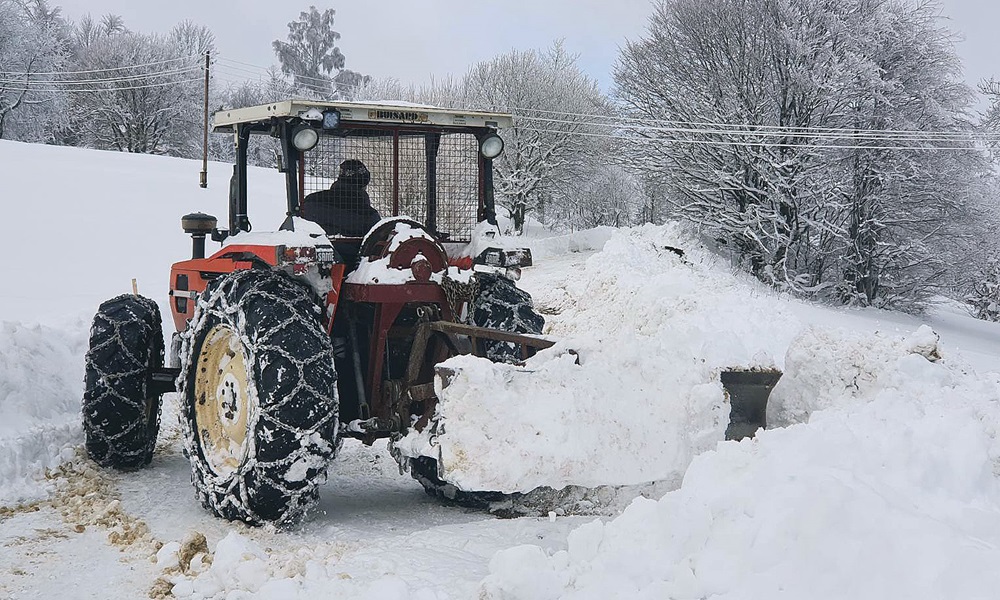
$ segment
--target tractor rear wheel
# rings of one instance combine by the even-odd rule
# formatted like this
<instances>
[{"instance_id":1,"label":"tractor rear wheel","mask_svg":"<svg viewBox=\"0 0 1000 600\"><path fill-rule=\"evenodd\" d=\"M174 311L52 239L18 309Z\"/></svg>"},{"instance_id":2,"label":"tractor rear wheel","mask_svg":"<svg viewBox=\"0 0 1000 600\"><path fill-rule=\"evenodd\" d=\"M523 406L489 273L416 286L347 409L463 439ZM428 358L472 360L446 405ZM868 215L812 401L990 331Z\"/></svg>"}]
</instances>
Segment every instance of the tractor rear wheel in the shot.
<instances>
[{"instance_id":1,"label":"tractor rear wheel","mask_svg":"<svg viewBox=\"0 0 1000 600\"><path fill-rule=\"evenodd\" d=\"M89 456L101 466L122 469L134 469L149 464L152 458L159 426L160 396L151 385L151 372L163 365L164 347L159 308L153 300L136 295L122 295L101 304L92 324L89 347L85 360L85 389L82 407L85 446Z\"/></svg>"},{"instance_id":2,"label":"tractor rear wheel","mask_svg":"<svg viewBox=\"0 0 1000 600\"><path fill-rule=\"evenodd\" d=\"M477 273L478 292L472 303L471 320L473 325L495 329L507 332L530 334L541 334L544 326L544 318L534 310L532 299L528 293L516 287L514 281L497 273ZM515 363L522 360L520 349L515 343L490 340L481 340L481 353L493 362Z\"/></svg>"},{"instance_id":3,"label":"tractor rear wheel","mask_svg":"<svg viewBox=\"0 0 1000 600\"><path fill-rule=\"evenodd\" d=\"M338 402L332 344L320 322L320 310L309 289L277 271L249 270L226 275L212 284L199 304L181 349L182 369L179 380L186 451L192 466L192 480L201 503L219 517L257 525L266 523L285 524L297 521L318 498L318 486L325 480L327 467L335 454L338 419Z\"/></svg>"}]
</instances>

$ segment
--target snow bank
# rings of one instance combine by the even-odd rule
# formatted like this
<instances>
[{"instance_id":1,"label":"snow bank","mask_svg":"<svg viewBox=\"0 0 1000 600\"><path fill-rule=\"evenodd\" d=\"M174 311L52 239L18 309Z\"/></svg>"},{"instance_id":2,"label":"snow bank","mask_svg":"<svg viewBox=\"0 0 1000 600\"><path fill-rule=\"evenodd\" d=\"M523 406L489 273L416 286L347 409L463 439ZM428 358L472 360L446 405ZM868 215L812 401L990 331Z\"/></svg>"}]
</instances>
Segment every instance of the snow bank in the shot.
<instances>
[{"instance_id":1,"label":"snow bank","mask_svg":"<svg viewBox=\"0 0 1000 600\"><path fill-rule=\"evenodd\" d=\"M72 454L72 447L82 442L80 407L83 391L83 356L86 350L88 330L82 323L62 329L3 322L0 326L0 506L8 506L36 499L44 495L44 486L38 479L46 469L55 467Z\"/></svg>"},{"instance_id":2,"label":"snow bank","mask_svg":"<svg viewBox=\"0 0 1000 600\"><path fill-rule=\"evenodd\" d=\"M437 426L409 435L396 445L405 456L430 456L439 460L447 481L465 490L527 492L537 487L628 485L660 480L678 480L693 457L724 439L729 409L718 374L726 368L773 367L801 325L758 285L719 269L718 261L675 225L612 232L602 251L593 255L559 287L536 291L536 299L550 314L547 332L563 340L553 349L541 353L521 368L466 356L453 358L441 366L454 372L443 388L439 377ZM666 246L686 248L683 259Z\"/></svg>"},{"instance_id":3,"label":"snow bank","mask_svg":"<svg viewBox=\"0 0 1000 600\"><path fill-rule=\"evenodd\" d=\"M131 279L137 279L140 293L161 302L161 310L165 315L170 264L191 258L191 240L179 227L182 215L198 211L213 214L226 227L229 181L233 165L210 162L209 187L203 190L197 185L200 162L169 157L31 144L0 140L0 163L3 169L4 219L18 227L8 227L0 238L0 255L24 258L5 264L6 279L18 282L0 290L0 302L5 318L54 325L67 317L81 316L89 322L100 303L119 294L131 292ZM255 231L277 230L285 218L284 177L274 169L250 168L248 175L253 192L249 199ZM215 252L219 246L208 241L208 252Z\"/></svg>"},{"instance_id":4,"label":"snow bank","mask_svg":"<svg viewBox=\"0 0 1000 600\"><path fill-rule=\"evenodd\" d=\"M785 356L785 373L772 392L768 404L768 427L778 427L807 422L813 412L839 405L869 401L884 372L890 369L896 360L910 353L916 353L934 360L940 359L937 334L928 326L924 325L907 338L877 333L870 333L814 326L807 327L790 343Z\"/></svg>"},{"instance_id":5,"label":"snow bank","mask_svg":"<svg viewBox=\"0 0 1000 600\"><path fill-rule=\"evenodd\" d=\"M601 250L617 229L609 227L599 227L593 229L577 232L571 234L547 237L539 239L511 238L505 239L520 240L522 245L526 245L531 248L534 261L562 254ZM509 243L513 247L518 247L513 243Z\"/></svg>"},{"instance_id":6,"label":"snow bank","mask_svg":"<svg viewBox=\"0 0 1000 600\"><path fill-rule=\"evenodd\" d=\"M638 499L618 518L608 523L594 522L571 533L567 549L549 554L534 546L517 547L497 554L490 564L491 574L482 584L482 598L535 600L561 598L897 598L920 599L994 597L1000 584L1000 484L995 471L1000 452L1000 379L979 380L927 357L928 331L923 329L907 340L894 340L895 347L909 347L910 351L888 362L855 345L854 360L871 377L853 393L862 403L845 401L813 414L809 424L760 433L756 440L725 443L693 460L680 489L657 501ZM812 356L821 363L822 351Z\"/></svg>"}]
</instances>

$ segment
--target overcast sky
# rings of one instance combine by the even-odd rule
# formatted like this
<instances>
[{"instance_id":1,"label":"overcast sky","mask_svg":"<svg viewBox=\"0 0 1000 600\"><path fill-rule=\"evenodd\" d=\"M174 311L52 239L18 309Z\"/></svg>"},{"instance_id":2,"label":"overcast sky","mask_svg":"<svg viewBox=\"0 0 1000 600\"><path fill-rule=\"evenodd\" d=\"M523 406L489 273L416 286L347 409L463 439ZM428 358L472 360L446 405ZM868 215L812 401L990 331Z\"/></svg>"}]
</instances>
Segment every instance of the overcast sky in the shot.
<instances>
[{"instance_id":1,"label":"overcast sky","mask_svg":"<svg viewBox=\"0 0 1000 600\"><path fill-rule=\"evenodd\" d=\"M376 77L391 76L406 82L422 83L432 76L461 75L472 64L512 49L544 48L561 37L570 51L578 55L581 67L610 91L612 65L624 40L642 37L652 7L651 0L358 0L316 5L320 10L329 7L337 11L335 29L341 33L340 47L346 58L348 68ZM185 18L208 26L216 35L218 51L227 58L265 67L276 63L270 42L287 37L287 23L309 6L311 0L303 0L302 5L260 0L171 0L152 2L137 0L54 0L52 4L63 6L65 16L74 20L86 13L98 16L111 12L121 15L130 29L146 32L164 31ZM1000 0L944 0L940 3L952 29L965 38L958 46L970 84L991 76L1000 76L1000 46L996 32L1000 17ZM253 68L240 72L227 67L222 78L249 76Z\"/></svg>"}]
</instances>

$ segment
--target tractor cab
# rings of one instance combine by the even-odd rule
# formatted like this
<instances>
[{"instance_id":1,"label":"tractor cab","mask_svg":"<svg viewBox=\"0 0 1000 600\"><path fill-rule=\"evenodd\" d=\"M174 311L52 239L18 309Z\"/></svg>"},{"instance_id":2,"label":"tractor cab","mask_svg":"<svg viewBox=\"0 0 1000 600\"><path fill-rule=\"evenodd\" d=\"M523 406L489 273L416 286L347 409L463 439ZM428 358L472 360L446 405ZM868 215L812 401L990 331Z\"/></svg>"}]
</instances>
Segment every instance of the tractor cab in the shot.
<instances>
[{"instance_id":1,"label":"tractor cab","mask_svg":"<svg viewBox=\"0 0 1000 600\"><path fill-rule=\"evenodd\" d=\"M193 260L175 265L171 276L172 312L178 332L193 315L192 298L212 279L212 273L228 272L234 256L263 261L272 266L305 263L304 255L329 256L332 247L346 274L382 248L400 222L409 223L444 251L442 257L423 255L417 270L425 272L429 263L436 273L444 263L468 269L476 262L504 269L517 278L520 267L532 264L530 250L497 248L490 243L496 226L492 161L502 153L504 144L497 131L512 124L508 114L453 110L412 104L357 103L290 100L271 104L221 111L213 116L213 132L233 135L236 159L230 184L228 226L219 228L216 218L199 213L184 216L182 228L194 238ZM254 139L270 138L278 149L278 168L285 176L286 216L278 232L316 231L316 226L303 220L311 218L326 230L328 241L314 241L315 250L292 244L271 244L276 238L255 233L249 212L255 200L247 185L248 157ZM345 184L344 165L362 165L365 171L364 186ZM225 243L223 250L205 259L205 238ZM368 221L378 226L369 231Z\"/></svg>"}]
</instances>

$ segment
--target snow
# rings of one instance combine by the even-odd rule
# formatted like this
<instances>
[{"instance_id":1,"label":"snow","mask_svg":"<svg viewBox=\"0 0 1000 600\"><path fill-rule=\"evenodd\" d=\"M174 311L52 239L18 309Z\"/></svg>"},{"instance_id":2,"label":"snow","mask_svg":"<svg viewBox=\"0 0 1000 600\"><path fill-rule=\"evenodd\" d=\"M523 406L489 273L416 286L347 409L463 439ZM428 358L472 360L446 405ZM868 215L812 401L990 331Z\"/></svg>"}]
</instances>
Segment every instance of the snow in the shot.
<instances>
[{"instance_id":1,"label":"snow","mask_svg":"<svg viewBox=\"0 0 1000 600\"><path fill-rule=\"evenodd\" d=\"M679 480L693 457L724 440L730 410L718 375L722 370L772 367L799 327L796 319L756 285L719 270L719 263L676 226L643 228L613 233L601 252L590 257L571 279L537 297L542 304L559 310L546 332L564 340L553 350L541 353L520 368L471 357L455 357L440 366L456 372L448 386L439 389L438 415L444 426L412 433L396 445L407 456L426 455L439 460L445 479L462 489L526 493L539 486L635 485L660 480ZM664 247L689 247L685 259Z\"/></svg>"},{"instance_id":2,"label":"snow","mask_svg":"<svg viewBox=\"0 0 1000 600\"><path fill-rule=\"evenodd\" d=\"M0 325L0 506L13 505L38 499L46 495L44 482L39 480L45 469L57 467L81 440L80 402L83 391L83 373L81 357L86 350L86 332L80 328L63 330L3 321Z\"/></svg>"},{"instance_id":3,"label":"snow","mask_svg":"<svg viewBox=\"0 0 1000 600\"><path fill-rule=\"evenodd\" d=\"M223 246L238 245L251 245L272 246L283 245L287 247L305 247L330 246L328 239L324 236L319 237L307 231L301 231L297 226L295 231L253 232L241 232L228 238L223 242ZM295 222L307 223L305 220L296 219Z\"/></svg>"},{"instance_id":4,"label":"snow","mask_svg":"<svg viewBox=\"0 0 1000 600\"><path fill-rule=\"evenodd\" d=\"M433 453L462 484L514 491L536 486L658 483L625 491L619 501L644 492L623 510L613 502L580 516L570 504L540 517L504 519L440 504L399 472L384 447L346 442L313 513L293 530L255 529L213 518L201 508L190 487L174 395L165 396L162 434L152 466L134 473L101 470L80 456L79 404L90 319L98 303L128 289L134 276L142 291L164 303L169 264L188 257L190 244L179 228L179 215L198 210L224 217L227 187L212 180L208 191L197 189L197 162L0 142L6 197L42 199L8 203L8 220L25 225L0 238L0 251L27 259L10 263L9 285L0 296L0 546L0 598L76 597L297 598L501 599L600 598L995 598L1000 542L1000 374L1000 326L970 319L952 302L925 317L814 306L783 298L730 268L678 225L620 230L603 229L499 243L529 244L536 262L520 281L546 314L546 334L560 341L522 366L496 365L467 356L450 360L451 382L441 387L440 424L434 435L412 436L402 443L411 453ZM718 375L724 369L773 367L784 372L769 402L768 429L742 442L722 441L729 408ZM250 184L265 191L249 200L256 232L275 228L285 217L280 173L253 169Z\"/></svg>"},{"instance_id":5,"label":"snow","mask_svg":"<svg viewBox=\"0 0 1000 600\"><path fill-rule=\"evenodd\" d=\"M394 268L389 266L389 256L373 260L366 257L361 259L357 268L351 272L345 282L356 284L381 284L385 285L402 284L415 280L411 269Z\"/></svg>"},{"instance_id":6,"label":"snow","mask_svg":"<svg viewBox=\"0 0 1000 600\"><path fill-rule=\"evenodd\" d=\"M728 443L696 458L685 475L682 487L658 501L639 499L614 521L592 523L570 534L567 550L546 555L531 547L508 550L493 558L482 598L764 598L993 598L1000 576L991 566L1000 556L1000 495L995 464L1000 452L995 433L1000 422L997 381L965 376L915 353L895 359L879 374L862 407L845 404L820 413L808 424L762 432L754 442Z\"/></svg>"}]
</instances>

